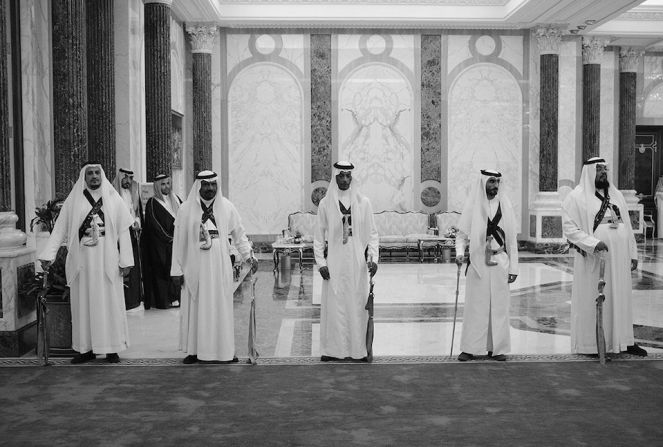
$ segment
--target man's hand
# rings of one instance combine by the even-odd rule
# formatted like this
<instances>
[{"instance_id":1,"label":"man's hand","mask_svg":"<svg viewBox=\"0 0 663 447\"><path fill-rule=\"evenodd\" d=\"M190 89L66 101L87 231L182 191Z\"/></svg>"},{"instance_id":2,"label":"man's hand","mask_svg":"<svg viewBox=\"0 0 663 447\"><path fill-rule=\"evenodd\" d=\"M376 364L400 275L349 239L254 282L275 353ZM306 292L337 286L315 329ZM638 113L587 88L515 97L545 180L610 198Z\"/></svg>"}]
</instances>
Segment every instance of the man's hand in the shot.
<instances>
[{"instance_id":1,"label":"man's hand","mask_svg":"<svg viewBox=\"0 0 663 447\"><path fill-rule=\"evenodd\" d=\"M126 278L129 275L132 268L131 266L127 267L121 267L119 268L120 272L121 275Z\"/></svg>"},{"instance_id":2,"label":"man's hand","mask_svg":"<svg viewBox=\"0 0 663 447\"><path fill-rule=\"evenodd\" d=\"M509 284L515 282L517 275L511 274L509 274L508 277L508 282Z\"/></svg>"},{"instance_id":3,"label":"man's hand","mask_svg":"<svg viewBox=\"0 0 663 447\"><path fill-rule=\"evenodd\" d=\"M329 271L327 266L322 266L324 267L320 267L319 271L321 275L324 280L329 280L330 276Z\"/></svg>"},{"instance_id":4,"label":"man's hand","mask_svg":"<svg viewBox=\"0 0 663 447\"><path fill-rule=\"evenodd\" d=\"M465 257L462 255L457 255L455 261L458 266L461 266L465 261Z\"/></svg>"},{"instance_id":5,"label":"man's hand","mask_svg":"<svg viewBox=\"0 0 663 447\"><path fill-rule=\"evenodd\" d=\"M184 283L184 276L182 275L180 276L171 276L171 279L173 283L176 287L181 287Z\"/></svg>"},{"instance_id":6,"label":"man's hand","mask_svg":"<svg viewBox=\"0 0 663 447\"><path fill-rule=\"evenodd\" d=\"M251 268L251 273L254 274L257 272L259 266L259 262L258 259L252 256L246 261L250 264Z\"/></svg>"},{"instance_id":7,"label":"man's hand","mask_svg":"<svg viewBox=\"0 0 663 447\"><path fill-rule=\"evenodd\" d=\"M631 271L633 271L637 269L638 265L638 260L636 259L631 259Z\"/></svg>"},{"instance_id":8,"label":"man's hand","mask_svg":"<svg viewBox=\"0 0 663 447\"><path fill-rule=\"evenodd\" d=\"M371 261L370 260L367 264L370 275L372 277L375 275L378 269L378 267L376 263Z\"/></svg>"},{"instance_id":9,"label":"man's hand","mask_svg":"<svg viewBox=\"0 0 663 447\"><path fill-rule=\"evenodd\" d=\"M595 252L604 251L608 252L608 248L604 241L599 241L597 245L595 246L594 250Z\"/></svg>"},{"instance_id":10,"label":"man's hand","mask_svg":"<svg viewBox=\"0 0 663 447\"><path fill-rule=\"evenodd\" d=\"M52 261L42 260L40 260L40 264L43 271L48 271L52 263Z\"/></svg>"}]
</instances>

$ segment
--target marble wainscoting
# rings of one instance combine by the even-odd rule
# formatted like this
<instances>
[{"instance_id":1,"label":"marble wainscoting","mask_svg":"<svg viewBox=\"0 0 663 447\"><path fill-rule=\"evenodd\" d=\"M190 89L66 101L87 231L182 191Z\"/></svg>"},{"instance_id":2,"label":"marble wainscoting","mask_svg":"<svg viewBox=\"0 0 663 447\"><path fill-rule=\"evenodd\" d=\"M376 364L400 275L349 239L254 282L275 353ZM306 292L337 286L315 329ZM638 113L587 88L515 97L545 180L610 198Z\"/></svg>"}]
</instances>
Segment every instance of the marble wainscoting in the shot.
<instances>
[{"instance_id":1,"label":"marble wainscoting","mask_svg":"<svg viewBox=\"0 0 663 447\"><path fill-rule=\"evenodd\" d=\"M350 160L356 166L353 179L371 200L374 211L389 210L410 210L418 208L419 198L420 160L419 93L420 79L416 73L419 39L412 35L376 35L334 35L337 66L336 76L338 89L334 94L338 141L338 158Z\"/></svg>"},{"instance_id":2,"label":"marble wainscoting","mask_svg":"<svg viewBox=\"0 0 663 447\"><path fill-rule=\"evenodd\" d=\"M227 38L228 120L227 146L228 160L223 175L228 178L228 197L234 203L242 217L246 231L250 234L279 234L287 225L287 216L291 213L305 208L308 185L304 180L310 177L310 82L304 70L308 54L308 37L303 35L253 35L247 36L228 34ZM246 51L251 56L245 59Z\"/></svg>"}]
</instances>

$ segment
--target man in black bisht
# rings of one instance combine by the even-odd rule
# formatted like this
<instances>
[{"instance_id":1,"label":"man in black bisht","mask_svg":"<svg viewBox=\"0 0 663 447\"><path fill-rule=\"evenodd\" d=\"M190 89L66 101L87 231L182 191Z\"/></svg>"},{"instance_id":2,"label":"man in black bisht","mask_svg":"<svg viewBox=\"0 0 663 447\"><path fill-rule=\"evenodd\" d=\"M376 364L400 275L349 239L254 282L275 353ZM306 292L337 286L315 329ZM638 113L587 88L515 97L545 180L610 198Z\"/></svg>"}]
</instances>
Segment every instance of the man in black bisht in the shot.
<instances>
[{"instance_id":1,"label":"man in black bisht","mask_svg":"<svg viewBox=\"0 0 663 447\"><path fill-rule=\"evenodd\" d=\"M180 289L172 284L170 276L174 223L181 201L172 191L171 179L169 175L161 174L156 176L153 184L154 188L154 196L148 200L145 207L142 243L144 269L143 273L145 300L145 309L155 307L159 309L165 309L174 306L179 306Z\"/></svg>"}]
</instances>

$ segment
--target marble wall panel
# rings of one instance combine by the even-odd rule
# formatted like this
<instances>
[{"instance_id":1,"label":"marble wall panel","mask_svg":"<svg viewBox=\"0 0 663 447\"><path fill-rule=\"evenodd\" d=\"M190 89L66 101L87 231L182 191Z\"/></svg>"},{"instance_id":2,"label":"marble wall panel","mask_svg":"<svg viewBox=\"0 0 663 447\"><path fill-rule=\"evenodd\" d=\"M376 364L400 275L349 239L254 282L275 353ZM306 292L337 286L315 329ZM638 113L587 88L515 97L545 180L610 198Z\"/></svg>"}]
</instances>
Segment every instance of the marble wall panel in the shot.
<instances>
[{"instance_id":1,"label":"marble wall panel","mask_svg":"<svg viewBox=\"0 0 663 447\"><path fill-rule=\"evenodd\" d=\"M351 62L363 56L360 49L360 35L348 34L341 34L334 37L336 38L331 40L337 44L336 53L336 71L339 72L343 71Z\"/></svg>"},{"instance_id":2,"label":"marble wall panel","mask_svg":"<svg viewBox=\"0 0 663 447\"><path fill-rule=\"evenodd\" d=\"M414 115L414 94L411 84L396 68L380 63L370 63L361 66L355 70L343 81L338 94L339 159L347 159L353 162L356 167L353 178L360 186L361 190L372 200L373 209L377 212L383 210L414 210L413 188L416 184L413 180L418 177L419 165L415 166Z\"/></svg>"},{"instance_id":3,"label":"marble wall panel","mask_svg":"<svg viewBox=\"0 0 663 447\"><path fill-rule=\"evenodd\" d=\"M144 33L144 5L130 0L115 0L114 9L115 40L114 45L115 59L116 139L116 162L118 166L127 166L134 170L136 179L141 182L145 177L146 132L145 115L145 89L144 68L145 64Z\"/></svg>"},{"instance_id":4,"label":"marble wall panel","mask_svg":"<svg viewBox=\"0 0 663 447\"><path fill-rule=\"evenodd\" d=\"M226 39L226 46L227 54L226 52L227 68L228 72L243 61L252 57L248 44L250 36L249 34L227 34Z\"/></svg>"},{"instance_id":5,"label":"marble wall panel","mask_svg":"<svg viewBox=\"0 0 663 447\"><path fill-rule=\"evenodd\" d=\"M663 56L657 55L645 55L643 58L643 88L646 90L650 88L651 84L659 81L663 81Z\"/></svg>"},{"instance_id":6,"label":"marble wall panel","mask_svg":"<svg viewBox=\"0 0 663 447\"><path fill-rule=\"evenodd\" d=\"M413 72L415 71L415 60L414 53L418 45L419 37L418 36L408 35L393 34L388 36L391 40L392 49L389 56L399 61L409 70ZM380 41L380 39L370 38L366 44L370 44L374 40L376 41L376 48L372 51L378 53L384 49L384 45Z\"/></svg>"},{"instance_id":7,"label":"marble wall panel","mask_svg":"<svg viewBox=\"0 0 663 447\"><path fill-rule=\"evenodd\" d=\"M523 36L517 35L513 36L505 35L501 36L502 49L499 55L500 58L508 62L515 67L522 76L523 72ZM536 48L535 38L533 38L533 45L529 46L532 48Z\"/></svg>"},{"instance_id":8,"label":"marble wall panel","mask_svg":"<svg viewBox=\"0 0 663 447\"><path fill-rule=\"evenodd\" d=\"M448 37L447 68L449 73L461 63L467 59L472 57L469 48L470 35L450 35Z\"/></svg>"},{"instance_id":9,"label":"marble wall panel","mask_svg":"<svg viewBox=\"0 0 663 447\"><path fill-rule=\"evenodd\" d=\"M26 222L30 221L34 215L34 209L52 198L54 180L52 175L53 157L51 98L50 13L48 7L48 3L36 0L21 1L20 14L21 48L23 144L25 169L24 175ZM30 244L34 243L31 237Z\"/></svg>"},{"instance_id":10,"label":"marble wall panel","mask_svg":"<svg viewBox=\"0 0 663 447\"><path fill-rule=\"evenodd\" d=\"M663 83L660 83L650 91L645 99L644 103L643 112L643 117L650 118L663 118Z\"/></svg>"},{"instance_id":11,"label":"marble wall panel","mask_svg":"<svg viewBox=\"0 0 663 447\"><path fill-rule=\"evenodd\" d=\"M563 238L562 220L561 216L542 216L541 238Z\"/></svg>"},{"instance_id":12,"label":"marble wall panel","mask_svg":"<svg viewBox=\"0 0 663 447\"><path fill-rule=\"evenodd\" d=\"M250 234L278 234L287 224L287 214L303 209L304 199L304 139L303 122L304 96L301 85L289 71L273 63L261 62L251 65L239 72L233 80L228 93L229 195L242 217L246 231Z\"/></svg>"},{"instance_id":13,"label":"marble wall panel","mask_svg":"<svg viewBox=\"0 0 663 447\"><path fill-rule=\"evenodd\" d=\"M291 62L303 73L305 72L305 54L302 50L308 47L305 41L305 36L302 34L284 34L280 35L283 47L278 55Z\"/></svg>"},{"instance_id":14,"label":"marble wall panel","mask_svg":"<svg viewBox=\"0 0 663 447\"><path fill-rule=\"evenodd\" d=\"M171 45L171 109L181 114L185 114L185 53L185 32L183 26L175 20L171 19L170 33Z\"/></svg>"},{"instance_id":15,"label":"marble wall panel","mask_svg":"<svg viewBox=\"0 0 663 447\"><path fill-rule=\"evenodd\" d=\"M600 156L606 159L610 166L609 175L609 181L614 184L617 184L618 169L618 141L619 121L618 117L619 111L619 69L618 54L614 51L605 51L601 63L601 81L600 89L601 93L600 104Z\"/></svg>"},{"instance_id":16,"label":"marble wall panel","mask_svg":"<svg viewBox=\"0 0 663 447\"><path fill-rule=\"evenodd\" d=\"M581 115L579 108L581 104L581 73L582 65L579 41L575 40L568 41L561 41L559 60L559 89L558 102L559 106L558 123L558 180L560 196L564 198L576 184L577 154L581 150L578 141L581 126L579 122Z\"/></svg>"},{"instance_id":17,"label":"marble wall panel","mask_svg":"<svg viewBox=\"0 0 663 447\"><path fill-rule=\"evenodd\" d=\"M501 188L513 203L520 228L522 204L523 100L519 83L510 72L498 65L490 63L479 63L471 66L463 71L454 79L449 91L448 113L449 157L448 189L449 193L448 201L450 210L461 210L480 169L490 167L500 170L504 175Z\"/></svg>"}]
</instances>

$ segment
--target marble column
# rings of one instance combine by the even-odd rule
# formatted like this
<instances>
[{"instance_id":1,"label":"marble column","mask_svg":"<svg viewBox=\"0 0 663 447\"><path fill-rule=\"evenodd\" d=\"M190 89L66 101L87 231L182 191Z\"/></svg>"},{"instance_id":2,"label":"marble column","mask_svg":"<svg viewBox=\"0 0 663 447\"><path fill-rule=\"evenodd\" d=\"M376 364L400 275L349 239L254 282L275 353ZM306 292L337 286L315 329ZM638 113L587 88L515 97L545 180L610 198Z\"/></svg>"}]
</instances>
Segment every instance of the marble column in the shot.
<instances>
[{"instance_id":1,"label":"marble column","mask_svg":"<svg viewBox=\"0 0 663 447\"><path fill-rule=\"evenodd\" d=\"M558 111L559 65L559 49L561 41L561 29L554 27L540 27L535 30L540 54L540 125L539 182L539 191L557 191L558 171Z\"/></svg>"},{"instance_id":2,"label":"marble column","mask_svg":"<svg viewBox=\"0 0 663 447\"><path fill-rule=\"evenodd\" d=\"M52 24L53 98L54 165L55 193L61 196L67 196L78 177L81 166L88 158L87 96L86 51L85 0L52 0L51 5Z\"/></svg>"},{"instance_id":3,"label":"marble column","mask_svg":"<svg viewBox=\"0 0 663 447\"><path fill-rule=\"evenodd\" d=\"M156 175L171 171L172 162L171 145L171 87L170 36L171 0L144 0L145 56L145 99L146 121L146 167L147 181L151 183Z\"/></svg>"},{"instance_id":4,"label":"marble column","mask_svg":"<svg viewBox=\"0 0 663 447\"><path fill-rule=\"evenodd\" d=\"M6 49L8 48L7 31L9 15L9 11L5 1L0 1L0 48L4 50L0 58L0 212L11 210L11 162L10 158L9 127L9 77Z\"/></svg>"},{"instance_id":5,"label":"marble column","mask_svg":"<svg viewBox=\"0 0 663 447\"><path fill-rule=\"evenodd\" d=\"M619 189L628 190L634 189L634 179L635 155L634 151L636 128L636 82L638 65L643 52L640 50L632 48L621 48L620 55L619 130L619 164L618 179Z\"/></svg>"},{"instance_id":6,"label":"marble column","mask_svg":"<svg viewBox=\"0 0 663 447\"><path fill-rule=\"evenodd\" d=\"M534 243L534 250L547 250L564 242L562 231L561 206L561 200L558 191L558 153L559 79L559 59L562 31L559 27L549 26L542 26L533 30L539 52L540 74L540 92L539 107L540 113L539 152L539 189L530 208L530 227L529 240Z\"/></svg>"},{"instance_id":7,"label":"marble column","mask_svg":"<svg viewBox=\"0 0 663 447\"><path fill-rule=\"evenodd\" d=\"M101 163L109 179L114 177L116 168L115 105L114 38L114 0L87 0L86 6L87 26L87 89L88 107L88 155L91 160L95 160ZM128 151L132 148L122 148Z\"/></svg>"},{"instance_id":8,"label":"marble column","mask_svg":"<svg viewBox=\"0 0 663 447\"><path fill-rule=\"evenodd\" d=\"M321 199L326 193L332 170L332 55L332 39L330 34L310 34L310 68L311 92L311 204L317 207Z\"/></svg>"},{"instance_id":9,"label":"marble column","mask_svg":"<svg viewBox=\"0 0 663 447\"><path fill-rule=\"evenodd\" d=\"M619 57L620 69L619 112L619 154L618 177L618 187L622 192L629 208L629 212L632 222L632 226L635 233L642 233L643 225L643 216L644 206L640 204L635 189L635 147L636 125L636 107L637 101L636 88L637 73L643 50L635 48L621 48Z\"/></svg>"},{"instance_id":10,"label":"marble column","mask_svg":"<svg viewBox=\"0 0 663 447\"><path fill-rule=\"evenodd\" d=\"M192 50L193 118L193 155L194 175L203 170L212 170L212 120L211 61L217 29L215 25L203 25L188 25L186 30L190 37Z\"/></svg>"},{"instance_id":11,"label":"marble column","mask_svg":"<svg viewBox=\"0 0 663 447\"><path fill-rule=\"evenodd\" d=\"M583 160L600 155L600 92L601 60L608 41L604 38L590 37L588 36L583 38Z\"/></svg>"}]
</instances>

